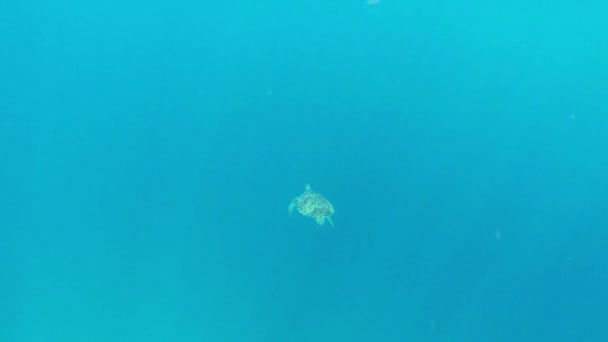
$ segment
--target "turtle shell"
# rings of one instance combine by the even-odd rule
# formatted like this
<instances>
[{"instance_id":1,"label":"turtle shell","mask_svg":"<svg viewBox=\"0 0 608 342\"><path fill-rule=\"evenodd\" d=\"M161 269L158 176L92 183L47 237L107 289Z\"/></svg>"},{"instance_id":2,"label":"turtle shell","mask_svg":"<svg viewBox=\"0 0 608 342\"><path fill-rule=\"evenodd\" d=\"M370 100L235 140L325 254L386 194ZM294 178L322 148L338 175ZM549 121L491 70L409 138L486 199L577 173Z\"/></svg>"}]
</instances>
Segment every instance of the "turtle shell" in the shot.
<instances>
[{"instance_id":1,"label":"turtle shell","mask_svg":"<svg viewBox=\"0 0 608 342\"><path fill-rule=\"evenodd\" d=\"M301 214L308 217L314 218L319 225L323 225L327 219L333 226L331 218L334 212L334 207L325 197L311 189L310 185L307 185L303 194L293 199L289 207L289 213L291 214L295 208Z\"/></svg>"}]
</instances>

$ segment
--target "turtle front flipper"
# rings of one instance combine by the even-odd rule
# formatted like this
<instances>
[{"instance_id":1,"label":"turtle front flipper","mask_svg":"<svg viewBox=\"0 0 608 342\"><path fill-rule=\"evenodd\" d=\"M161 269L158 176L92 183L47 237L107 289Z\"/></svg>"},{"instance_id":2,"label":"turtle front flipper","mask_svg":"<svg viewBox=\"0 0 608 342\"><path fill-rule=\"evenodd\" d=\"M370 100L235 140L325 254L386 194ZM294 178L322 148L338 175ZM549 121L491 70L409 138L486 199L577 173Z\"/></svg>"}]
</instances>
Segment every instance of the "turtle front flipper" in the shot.
<instances>
[{"instance_id":1,"label":"turtle front flipper","mask_svg":"<svg viewBox=\"0 0 608 342\"><path fill-rule=\"evenodd\" d=\"M334 224L331 218L332 217L327 216L329 217L326 217L327 221L331 224L332 227L334 227Z\"/></svg>"},{"instance_id":2,"label":"turtle front flipper","mask_svg":"<svg viewBox=\"0 0 608 342\"><path fill-rule=\"evenodd\" d=\"M296 197L291 201L291 202L288 208L288 212L290 216L291 215L297 204L299 197L300 196Z\"/></svg>"}]
</instances>

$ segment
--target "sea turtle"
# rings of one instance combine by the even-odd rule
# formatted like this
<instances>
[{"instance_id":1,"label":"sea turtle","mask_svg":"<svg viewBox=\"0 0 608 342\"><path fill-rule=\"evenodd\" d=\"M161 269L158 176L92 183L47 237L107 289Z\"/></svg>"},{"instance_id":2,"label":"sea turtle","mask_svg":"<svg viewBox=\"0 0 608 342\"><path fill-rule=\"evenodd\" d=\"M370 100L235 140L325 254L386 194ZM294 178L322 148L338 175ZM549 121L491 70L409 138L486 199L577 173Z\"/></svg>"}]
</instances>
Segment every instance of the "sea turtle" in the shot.
<instances>
[{"instance_id":1,"label":"sea turtle","mask_svg":"<svg viewBox=\"0 0 608 342\"><path fill-rule=\"evenodd\" d=\"M298 212L305 216L314 218L319 225L323 225L326 219L333 227L333 222L331 218L334 212L334 206L324 197L311 189L310 185L307 184L303 194L294 198L291 202L288 210L289 214L293 214L293 210L297 208Z\"/></svg>"}]
</instances>

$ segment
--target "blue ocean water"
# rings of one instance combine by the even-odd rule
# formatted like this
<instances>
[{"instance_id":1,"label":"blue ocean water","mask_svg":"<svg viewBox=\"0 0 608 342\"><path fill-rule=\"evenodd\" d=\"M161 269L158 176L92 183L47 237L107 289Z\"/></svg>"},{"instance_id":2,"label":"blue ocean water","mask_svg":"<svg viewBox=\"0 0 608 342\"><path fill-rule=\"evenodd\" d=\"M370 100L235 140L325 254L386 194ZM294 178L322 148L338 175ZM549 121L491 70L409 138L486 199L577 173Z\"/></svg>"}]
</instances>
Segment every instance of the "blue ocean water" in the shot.
<instances>
[{"instance_id":1,"label":"blue ocean water","mask_svg":"<svg viewBox=\"0 0 608 342\"><path fill-rule=\"evenodd\" d=\"M608 341L607 169L608 165L608 5L601 1L318 1L119 2L111 1L7 1L0 4L0 291L0 341ZM334 226L319 227L311 218L286 213L291 199L302 193L307 183L334 203Z\"/></svg>"}]
</instances>

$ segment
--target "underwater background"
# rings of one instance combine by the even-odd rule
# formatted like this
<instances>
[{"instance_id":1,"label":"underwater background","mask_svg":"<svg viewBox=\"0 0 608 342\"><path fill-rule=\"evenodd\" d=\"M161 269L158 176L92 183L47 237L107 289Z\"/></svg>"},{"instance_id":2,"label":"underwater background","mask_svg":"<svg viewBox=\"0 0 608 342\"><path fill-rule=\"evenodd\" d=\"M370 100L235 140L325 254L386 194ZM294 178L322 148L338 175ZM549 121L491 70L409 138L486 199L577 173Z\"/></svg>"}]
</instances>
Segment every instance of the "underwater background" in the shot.
<instances>
[{"instance_id":1,"label":"underwater background","mask_svg":"<svg viewBox=\"0 0 608 342\"><path fill-rule=\"evenodd\" d=\"M608 341L608 152L608 5L603 1L293 1L25 1L0 3L0 341ZM313 219L286 212L291 200L302 193L307 183L333 203L335 227L317 225Z\"/></svg>"}]
</instances>

